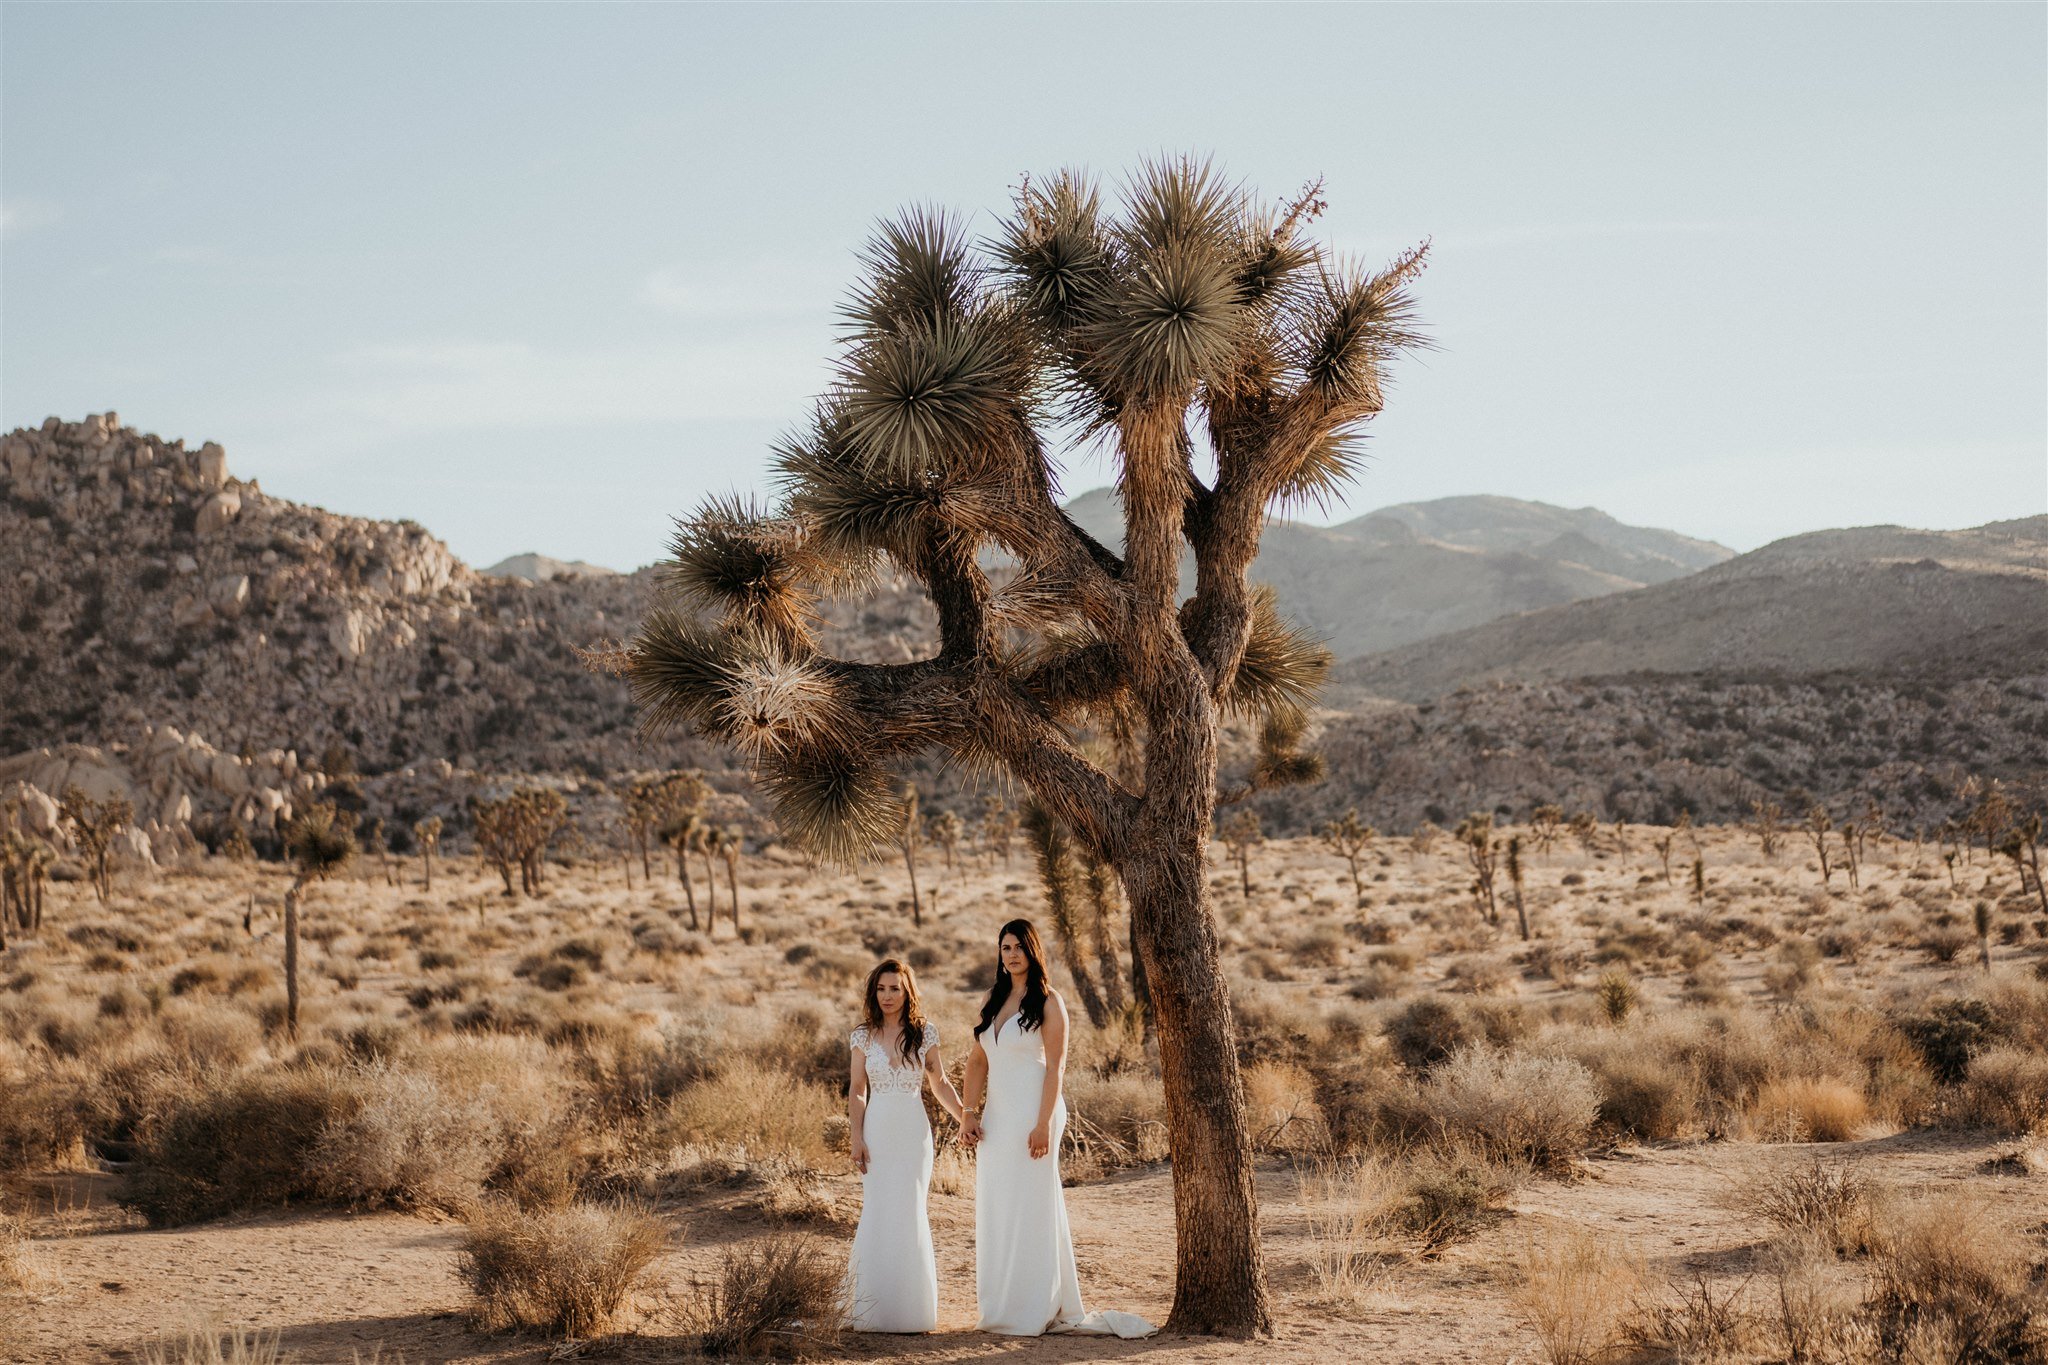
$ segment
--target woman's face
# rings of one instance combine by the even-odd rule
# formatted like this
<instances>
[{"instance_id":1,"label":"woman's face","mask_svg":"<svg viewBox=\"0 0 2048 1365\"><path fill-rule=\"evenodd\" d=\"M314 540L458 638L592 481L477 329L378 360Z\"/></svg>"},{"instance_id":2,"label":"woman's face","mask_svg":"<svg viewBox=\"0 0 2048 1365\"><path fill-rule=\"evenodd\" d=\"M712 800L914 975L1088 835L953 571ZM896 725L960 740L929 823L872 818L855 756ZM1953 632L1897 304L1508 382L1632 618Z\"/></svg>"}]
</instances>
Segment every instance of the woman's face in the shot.
<instances>
[{"instance_id":1,"label":"woman's face","mask_svg":"<svg viewBox=\"0 0 2048 1365\"><path fill-rule=\"evenodd\" d=\"M1004 970L1011 975L1020 978L1026 974L1028 962L1026 953L1017 935L1007 933L1001 936L999 949L1001 964Z\"/></svg>"},{"instance_id":2,"label":"woman's face","mask_svg":"<svg viewBox=\"0 0 2048 1365\"><path fill-rule=\"evenodd\" d=\"M905 994L900 974L893 971L881 974L876 985L876 999L881 1012L885 1018L892 1017L900 1013L904 1005Z\"/></svg>"}]
</instances>

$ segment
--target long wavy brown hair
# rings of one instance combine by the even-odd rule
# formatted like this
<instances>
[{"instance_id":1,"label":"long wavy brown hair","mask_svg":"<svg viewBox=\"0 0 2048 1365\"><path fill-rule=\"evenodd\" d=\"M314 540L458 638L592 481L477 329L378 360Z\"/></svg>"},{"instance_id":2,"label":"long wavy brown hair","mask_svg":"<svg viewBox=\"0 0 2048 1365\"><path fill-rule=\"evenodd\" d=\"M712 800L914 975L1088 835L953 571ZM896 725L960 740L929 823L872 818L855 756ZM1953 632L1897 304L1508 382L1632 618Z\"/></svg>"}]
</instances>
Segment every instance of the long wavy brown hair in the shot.
<instances>
[{"instance_id":1,"label":"long wavy brown hair","mask_svg":"<svg viewBox=\"0 0 2048 1365\"><path fill-rule=\"evenodd\" d=\"M1001 939L1007 935L1017 938L1027 960L1026 977L1023 996L1018 1013L1018 1025L1021 1032L1041 1027L1048 994L1044 947L1038 932L1029 920L1020 918L1004 924L998 935L998 952L994 982L981 1010L979 1021L972 1034L978 1038L995 1023L997 1014L1007 997L1009 982L1001 960Z\"/></svg>"},{"instance_id":2,"label":"long wavy brown hair","mask_svg":"<svg viewBox=\"0 0 2048 1365\"><path fill-rule=\"evenodd\" d=\"M864 1023L877 1042L886 1023L878 999L879 981L889 972L898 973L904 992L904 1001L901 1023L900 1048L905 1065L917 1065L921 1059L926 1022L914 973L908 964L892 957L879 962L868 975L864 990Z\"/></svg>"}]
</instances>

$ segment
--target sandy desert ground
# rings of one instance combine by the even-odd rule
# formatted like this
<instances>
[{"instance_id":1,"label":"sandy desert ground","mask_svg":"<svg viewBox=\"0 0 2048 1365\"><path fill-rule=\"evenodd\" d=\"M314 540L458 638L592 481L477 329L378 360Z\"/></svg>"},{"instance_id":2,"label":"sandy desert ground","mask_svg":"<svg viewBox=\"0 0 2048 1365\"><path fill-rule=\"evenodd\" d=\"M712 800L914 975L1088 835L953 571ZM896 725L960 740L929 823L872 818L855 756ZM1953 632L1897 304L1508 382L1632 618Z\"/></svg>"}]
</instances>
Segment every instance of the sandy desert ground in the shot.
<instances>
[{"instance_id":1,"label":"sandy desert ground","mask_svg":"<svg viewBox=\"0 0 2048 1365\"><path fill-rule=\"evenodd\" d=\"M1249 899L1219 844L1211 870L1242 1022L1277 1339L1253 1345L1189 1338L1006 1340L973 1333L971 1163L942 1157L932 1206L941 1273L941 1331L927 1338L848 1338L825 1354L852 1359L1525 1360L2041 1359L2048 1200L2048 917L2008 862L1892 839L1868 847L1853 892L1793 836L1767 858L1749 831L1628 828L1526 854L1531 942L1520 937L1503 875L1498 925L1476 909L1472 869L1452 838L1375 840L1356 897L1346 864L1316 840L1271 841L1252 850ZM0 1245L0 1357L30 1361L205 1359L184 1333L269 1332L289 1361L670 1359L697 1352L704 1290L734 1251L795 1235L842 1259L858 1206L835 1083L862 973L880 952L912 954L956 1068L1002 919L1045 909L1021 848L1005 863L963 847L956 869L926 851L924 927L913 927L901 865L829 874L772 851L742 862L736 935L720 878L718 928L695 932L672 867L629 885L620 859L554 868L542 897L512 899L470 859L445 860L425 891L419 862L361 865L308 895L305 1027L296 1047L282 1033L277 869L229 863L119 879L105 908L82 883L53 886L45 928L0 958L0 1151L16 1236ZM1076 1029L1067 1192L1089 1303L1163 1318L1172 1294L1172 1212L1156 1081L1142 1044L1118 1023ZM479 1201L539 1207L627 1200L673 1231L602 1334L480 1331L461 1267L466 1212ZM286 1150L292 1169L228 1170Z\"/></svg>"}]
</instances>

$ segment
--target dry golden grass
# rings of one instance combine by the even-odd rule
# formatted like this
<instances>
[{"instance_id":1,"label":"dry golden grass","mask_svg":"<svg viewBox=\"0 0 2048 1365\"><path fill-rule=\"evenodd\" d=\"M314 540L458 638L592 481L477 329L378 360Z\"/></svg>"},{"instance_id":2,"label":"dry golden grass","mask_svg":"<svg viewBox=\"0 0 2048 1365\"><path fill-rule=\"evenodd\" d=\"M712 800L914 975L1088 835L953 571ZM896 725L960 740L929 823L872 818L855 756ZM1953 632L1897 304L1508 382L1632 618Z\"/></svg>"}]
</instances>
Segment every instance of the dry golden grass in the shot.
<instances>
[{"instance_id":1,"label":"dry golden grass","mask_svg":"<svg viewBox=\"0 0 2048 1365\"><path fill-rule=\"evenodd\" d=\"M1548 1365L1598 1365L1610 1359L1622 1341L1629 1312L1645 1288L1644 1268L1610 1232L1573 1222L1554 1222L1532 1229L1520 1249L1513 1300L1537 1336Z\"/></svg>"},{"instance_id":2,"label":"dry golden grass","mask_svg":"<svg viewBox=\"0 0 2048 1365\"><path fill-rule=\"evenodd\" d=\"M493 1201L471 1209L462 1246L460 1274L475 1295L474 1320L486 1332L523 1327L581 1339L601 1334L612 1327L636 1282L669 1242L668 1224L648 1212L623 1205L578 1204L535 1211Z\"/></svg>"},{"instance_id":3,"label":"dry golden grass","mask_svg":"<svg viewBox=\"0 0 2048 1365\"><path fill-rule=\"evenodd\" d=\"M827 1354L836 1347L845 1329L845 1309L841 1300L843 1259L807 1237L779 1234L725 1252L716 1272L697 1281L686 1315L704 1355L716 1359L805 1358Z\"/></svg>"}]
</instances>

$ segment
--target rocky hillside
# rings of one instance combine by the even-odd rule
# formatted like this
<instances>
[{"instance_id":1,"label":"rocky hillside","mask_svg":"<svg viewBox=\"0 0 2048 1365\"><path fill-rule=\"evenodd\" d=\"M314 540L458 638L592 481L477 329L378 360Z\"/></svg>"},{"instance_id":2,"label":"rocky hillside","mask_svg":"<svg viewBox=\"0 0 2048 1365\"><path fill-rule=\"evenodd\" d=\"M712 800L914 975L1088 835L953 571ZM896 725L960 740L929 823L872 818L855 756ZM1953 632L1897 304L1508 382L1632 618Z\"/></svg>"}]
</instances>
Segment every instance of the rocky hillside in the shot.
<instances>
[{"instance_id":1,"label":"rocky hillside","mask_svg":"<svg viewBox=\"0 0 2048 1365\"><path fill-rule=\"evenodd\" d=\"M1252 577L1275 588L1288 613L1323 636L1340 659L1383 650L1510 615L1663 582L1727 560L1733 553L1725 547L1664 530L1628 526L1595 509L1567 509L1502 497L1458 497L1386 507L1328 529L1280 520L1269 523ZM1109 489L1097 489L1072 500L1069 514L1107 544L1121 544L1121 511ZM1192 566L1183 565L1184 587L1192 585Z\"/></svg>"},{"instance_id":2,"label":"rocky hillside","mask_svg":"<svg viewBox=\"0 0 2048 1365\"><path fill-rule=\"evenodd\" d=\"M262 830L295 800L351 768L371 790L388 792L405 821L428 809L458 810L463 796L495 775L549 773L574 781L679 763L723 770L728 758L685 739L650 744L638 736L625 686L584 667L575 650L632 631L655 589L653 570L503 577L471 570L418 524L344 517L265 494L256 481L234 477L222 447L171 441L126 427L111 413L0 437L0 793L23 781L52 796L68 785L133 799L145 833L177 841L191 818L236 815ZM835 646L875 660L911 658L931 627L907 593L895 592L848 610L831 634Z\"/></svg>"},{"instance_id":3,"label":"rocky hillside","mask_svg":"<svg viewBox=\"0 0 2048 1365\"><path fill-rule=\"evenodd\" d=\"M1801 675L1845 671L1958 679L2048 672L2048 515L1957 531L1928 531L1883 527L1822 531L1785 539L1687 577L1629 592L1507 618L1360 659L1340 669L1339 679L1369 693L1421 701L1456 688L1507 679L1538 680L1643 672Z\"/></svg>"}]
</instances>

